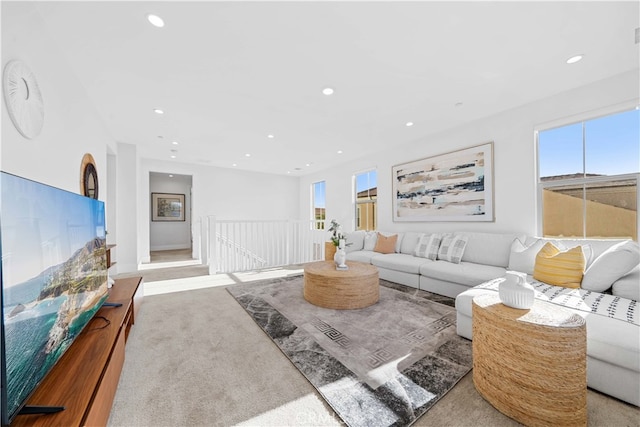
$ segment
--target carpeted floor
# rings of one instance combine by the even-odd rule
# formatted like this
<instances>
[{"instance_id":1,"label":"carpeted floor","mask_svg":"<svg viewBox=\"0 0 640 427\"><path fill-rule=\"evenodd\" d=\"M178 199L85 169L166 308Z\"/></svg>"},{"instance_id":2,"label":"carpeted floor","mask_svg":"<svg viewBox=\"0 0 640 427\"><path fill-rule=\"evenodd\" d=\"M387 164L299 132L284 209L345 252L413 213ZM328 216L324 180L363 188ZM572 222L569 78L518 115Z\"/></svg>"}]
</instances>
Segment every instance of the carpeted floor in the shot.
<instances>
[{"instance_id":1,"label":"carpeted floor","mask_svg":"<svg viewBox=\"0 0 640 427\"><path fill-rule=\"evenodd\" d=\"M213 276L198 278L199 289L186 291L174 278L176 292L168 293L166 282L159 273L154 281L146 280L145 289L157 295L145 297L140 314L127 341L125 362L108 425L125 427L178 426L338 426L340 420L317 392L226 290L224 284L241 282L237 280L228 283ZM518 426L515 422L501 414L479 396L474 389L471 371L426 413L415 422L414 426ZM640 409L596 392L588 390L588 426L619 427L640 425ZM167 278L175 275L167 270ZM201 287L208 281L210 287ZM167 292L160 295L159 288Z\"/></svg>"},{"instance_id":2,"label":"carpeted floor","mask_svg":"<svg viewBox=\"0 0 640 427\"><path fill-rule=\"evenodd\" d=\"M322 308L309 303L303 297L303 276L299 276L231 286L227 289L349 426L404 426L412 423L431 407L472 368L471 343L456 334L455 309L403 290L390 288L391 283L381 280L379 301L370 307L354 310L334 310Z\"/></svg>"}]
</instances>

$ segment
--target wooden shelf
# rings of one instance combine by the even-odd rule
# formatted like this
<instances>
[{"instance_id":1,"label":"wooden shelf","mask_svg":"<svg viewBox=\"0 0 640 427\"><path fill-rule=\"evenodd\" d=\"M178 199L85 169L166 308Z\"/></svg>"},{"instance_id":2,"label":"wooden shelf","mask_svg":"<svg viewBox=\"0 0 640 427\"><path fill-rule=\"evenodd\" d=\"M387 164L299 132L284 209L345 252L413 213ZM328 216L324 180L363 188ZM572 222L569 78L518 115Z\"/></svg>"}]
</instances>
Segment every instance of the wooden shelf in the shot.
<instances>
[{"instance_id":1,"label":"wooden shelf","mask_svg":"<svg viewBox=\"0 0 640 427\"><path fill-rule=\"evenodd\" d=\"M44 415L18 415L10 426L61 426L106 425L124 361L125 342L141 303L143 292L143 282L141 277L118 279L110 290L107 302L122 303L121 307L102 307L42 382L27 402L27 405L40 406L63 406L67 409L57 413Z\"/></svg>"},{"instance_id":2,"label":"wooden shelf","mask_svg":"<svg viewBox=\"0 0 640 427\"><path fill-rule=\"evenodd\" d=\"M111 249L112 249L117 245L113 244L107 244L106 248L107 268L107 269L111 267L116 264L116 262L112 262L111 259Z\"/></svg>"}]
</instances>

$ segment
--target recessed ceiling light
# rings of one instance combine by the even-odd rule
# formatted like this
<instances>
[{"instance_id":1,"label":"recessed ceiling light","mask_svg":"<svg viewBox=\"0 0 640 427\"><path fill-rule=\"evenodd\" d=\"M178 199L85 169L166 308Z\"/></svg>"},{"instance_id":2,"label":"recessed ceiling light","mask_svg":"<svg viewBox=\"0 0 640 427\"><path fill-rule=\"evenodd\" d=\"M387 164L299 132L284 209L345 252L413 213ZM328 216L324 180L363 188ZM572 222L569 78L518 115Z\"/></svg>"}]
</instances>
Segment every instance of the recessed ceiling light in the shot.
<instances>
[{"instance_id":1,"label":"recessed ceiling light","mask_svg":"<svg viewBox=\"0 0 640 427\"><path fill-rule=\"evenodd\" d=\"M274 135L273 134L269 134L268 136L267 134L267 138L272 139L274 138Z\"/></svg>"},{"instance_id":2,"label":"recessed ceiling light","mask_svg":"<svg viewBox=\"0 0 640 427\"><path fill-rule=\"evenodd\" d=\"M566 62L567 64L571 64L579 62L582 58L583 60L583 55L577 55L570 57Z\"/></svg>"},{"instance_id":3,"label":"recessed ceiling light","mask_svg":"<svg viewBox=\"0 0 640 427\"><path fill-rule=\"evenodd\" d=\"M180 144L176 141L172 141L172 145L177 145Z\"/></svg>"},{"instance_id":4,"label":"recessed ceiling light","mask_svg":"<svg viewBox=\"0 0 640 427\"><path fill-rule=\"evenodd\" d=\"M173 178L173 175L171 174L168 175L170 176L168 177Z\"/></svg>"},{"instance_id":5,"label":"recessed ceiling light","mask_svg":"<svg viewBox=\"0 0 640 427\"><path fill-rule=\"evenodd\" d=\"M414 123L412 122L407 122L406 125L408 127L410 127L414 125Z\"/></svg>"},{"instance_id":6,"label":"recessed ceiling light","mask_svg":"<svg viewBox=\"0 0 640 427\"><path fill-rule=\"evenodd\" d=\"M307 167L311 166L311 163L306 163L305 167L306 166Z\"/></svg>"},{"instance_id":7,"label":"recessed ceiling light","mask_svg":"<svg viewBox=\"0 0 640 427\"><path fill-rule=\"evenodd\" d=\"M337 153L337 154L341 154L344 152L342 150L338 150Z\"/></svg>"},{"instance_id":8,"label":"recessed ceiling light","mask_svg":"<svg viewBox=\"0 0 640 427\"><path fill-rule=\"evenodd\" d=\"M153 111L157 114L161 115L165 113L164 112L162 109L154 109Z\"/></svg>"},{"instance_id":9,"label":"recessed ceiling light","mask_svg":"<svg viewBox=\"0 0 640 427\"><path fill-rule=\"evenodd\" d=\"M235 163L233 163L232 166L235 167L238 165Z\"/></svg>"},{"instance_id":10,"label":"recessed ceiling light","mask_svg":"<svg viewBox=\"0 0 640 427\"><path fill-rule=\"evenodd\" d=\"M251 154L250 153L246 153L245 156L246 157L251 157Z\"/></svg>"},{"instance_id":11,"label":"recessed ceiling light","mask_svg":"<svg viewBox=\"0 0 640 427\"><path fill-rule=\"evenodd\" d=\"M330 88L331 87L327 87L322 90L322 92L323 94L329 96L327 95L332 95L334 93L334 89Z\"/></svg>"},{"instance_id":12,"label":"recessed ceiling light","mask_svg":"<svg viewBox=\"0 0 640 427\"><path fill-rule=\"evenodd\" d=\"M171 155L170 157L173 159L177 158L176 157L176 155Z\"/></svg>"},{"instance_id":13,"label":"recessed ceiling light","mask_svg":"<svg viewBox=\"0 0 640 427\"><path fill-rule=\"evenodd\" d=\"M158 16L154 14L147 14L147 19L150 23L156 27L160 28L164 27L164 20Z\"/></svg>"}]
</instances>

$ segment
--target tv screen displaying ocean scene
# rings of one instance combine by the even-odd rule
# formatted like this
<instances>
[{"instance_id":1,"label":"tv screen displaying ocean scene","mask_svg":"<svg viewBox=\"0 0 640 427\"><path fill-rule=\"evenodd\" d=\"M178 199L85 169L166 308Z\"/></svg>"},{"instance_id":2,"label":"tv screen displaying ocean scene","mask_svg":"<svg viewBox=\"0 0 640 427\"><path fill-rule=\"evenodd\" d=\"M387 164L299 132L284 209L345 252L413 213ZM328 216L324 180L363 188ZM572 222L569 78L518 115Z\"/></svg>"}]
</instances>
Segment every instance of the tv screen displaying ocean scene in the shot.
<instances>
[{"instance_id":1,"label":"tv screen displaying ocean scene","mask_svg":"<svg viewBox=\"0 0 640 427\"><path fill-rule=\"evenodd\" d=\"M103 202L3 172L0 175L0 240L2 295L2 421L6 426L17 415L25 402L85 327L108 296L106 254L106 234Z\"/></svg>"}]
</instances>

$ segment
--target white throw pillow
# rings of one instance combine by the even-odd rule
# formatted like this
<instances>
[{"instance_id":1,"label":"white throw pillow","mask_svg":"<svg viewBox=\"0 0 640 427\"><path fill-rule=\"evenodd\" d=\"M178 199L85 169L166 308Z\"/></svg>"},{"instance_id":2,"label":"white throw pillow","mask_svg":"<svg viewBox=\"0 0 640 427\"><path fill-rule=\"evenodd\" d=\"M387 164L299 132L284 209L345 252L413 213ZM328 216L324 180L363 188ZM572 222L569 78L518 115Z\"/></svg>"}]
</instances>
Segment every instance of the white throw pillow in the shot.
<instances>
[{"instance_id":1,"label":"white throw pillow","mask_svg":"<svg viewBox=\"0 0 640 427\"><path fill-rule=\"evenodd\" d=\"M423 235L423 233L409 232L405 232L401 242L400 253L411 255L413 255L420 239Z\"/></svg>"},{"instance_id":2,"label":"white throw pillow","mask_svg":"<svg viewBox=\"0 0 640 427\"><path fill-rule=\"evenodd\" d=\"M461 235L445 234L442 239L438 252L438 259L458 264L461 260L468 240L468 236Z\"/></svg>"},{"instance_id":3,"label":"white throw pillow","mask_svg":"<svg viewBox=\"0 0 640 427\"><path fill-rule=\"evenodd\" d=\"M612 293L613 295L637 301L640 301L640 266L636 266L632 271L615 282L612 287Z\"/></svg>"},{"instance_id":4,"label":"white throw pillow","mask_svg":"<svg viewBox=\"0 0 640 427\"><path fill-rule=\"evenodd\" d=\"M583 278L581 286L584 289L596 292L603 292L607 290L620 278L624 276L632 270L640 261L640 252L636 243L632 241L625 241L614 245L607 250L596 259L586 271Z\"/></svg>"},{"instance_id":5,"label":"white throw pillow","mask_svg":"<svg viewBox=\"0 0 640 427\"><path fill-rule=\"evenodd\" d=\"M346 245L345 250L347 253L362 250L364 246L365 230L357 230L359 231L350 232L346 234Z\"/></svg>"},{"instance_id":6,"label":"white throw pillow","mask_svg":"<svg viewBox=\"0 0 640 427\"><path fill-rule=\"evenodd\" d=\"M433 260L435 261L437 258L440 245L442 239L442 235L438 233L433 234L422 235L416 247L414 255L417 257L421 257Z\"/></svg>"},{"instance_id":7,"label":"white throw pillow","mask_svg":"<svg viewBox=\"0 0 640 427\"><path fill-rule=\"evenodd\" d=\"M539 239L530 245L526 247L517 237L512 243L510 252L508 270L522 272L531 275L533 275L536 257L538 253L542 248L546 242L541 239Z\"/></svg>"},{"instance_id":8,"label":"white throw pillow","mask_svg":"<svg viewBox=\"0 0 640 427\"><path fill-rule=\"evenodd\" d=\"M377 232L375 231L370 231L365 233L364 239L364 243L363 250L368 251L373 251L377 242Z\"/></svg>"}]
</instances>

